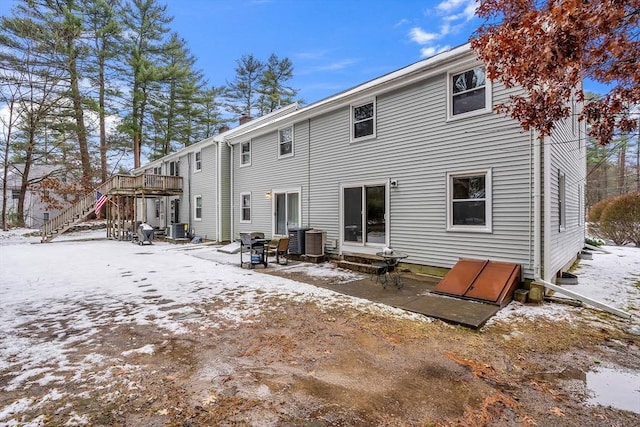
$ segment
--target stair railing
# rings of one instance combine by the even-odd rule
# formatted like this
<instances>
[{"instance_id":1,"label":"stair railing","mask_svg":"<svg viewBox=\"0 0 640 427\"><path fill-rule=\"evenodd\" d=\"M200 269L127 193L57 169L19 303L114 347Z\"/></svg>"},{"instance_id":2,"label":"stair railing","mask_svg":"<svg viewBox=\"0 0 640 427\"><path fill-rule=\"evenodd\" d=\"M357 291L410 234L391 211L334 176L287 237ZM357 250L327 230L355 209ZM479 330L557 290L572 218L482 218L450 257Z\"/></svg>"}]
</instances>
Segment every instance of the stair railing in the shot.
<instances>
[{"instance_id":1,"label":"stair railing","mask_svg":"<svg viewBox=\"0 0 640 427\"><path fill-rule=\"evenodd\" d=\"M113 187L113 182L116 176L100 185L88 193L81 197L79 201L62 211L57 215L42 225L40 230L41 234L41 241L46 242L51 239L55 232L60 230L70 225L80 219L84 219L92 210L97 200L96 195L99 192L106 195Z\"/></svg>"}]
</instances>

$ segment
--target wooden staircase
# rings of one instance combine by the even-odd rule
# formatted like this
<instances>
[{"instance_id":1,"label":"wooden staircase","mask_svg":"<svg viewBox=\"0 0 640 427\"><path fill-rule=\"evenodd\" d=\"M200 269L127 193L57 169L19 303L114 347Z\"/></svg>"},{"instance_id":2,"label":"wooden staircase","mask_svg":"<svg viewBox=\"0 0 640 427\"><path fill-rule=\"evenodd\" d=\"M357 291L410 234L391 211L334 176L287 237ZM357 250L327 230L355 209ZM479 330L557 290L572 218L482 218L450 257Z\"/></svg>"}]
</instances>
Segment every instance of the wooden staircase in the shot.
<instances>
[{"instance_id":1,"label":"wooden staircase","mask_svg":"<svg viewBox=\"0 0 640 427\"><path fill-rule=\"evenodd\" d=\"M109 198L113 195L122 195L134 197L151 197L178 194L182 193L182 177L145 174L137 176L115 175L109 180L95 188L86 194L76 203L64 210L44 224L40 230L42 243L50 242L73 226L86 220L93 211L97 200L96 195L98 191Z\"/></svg>"}]
</instances>

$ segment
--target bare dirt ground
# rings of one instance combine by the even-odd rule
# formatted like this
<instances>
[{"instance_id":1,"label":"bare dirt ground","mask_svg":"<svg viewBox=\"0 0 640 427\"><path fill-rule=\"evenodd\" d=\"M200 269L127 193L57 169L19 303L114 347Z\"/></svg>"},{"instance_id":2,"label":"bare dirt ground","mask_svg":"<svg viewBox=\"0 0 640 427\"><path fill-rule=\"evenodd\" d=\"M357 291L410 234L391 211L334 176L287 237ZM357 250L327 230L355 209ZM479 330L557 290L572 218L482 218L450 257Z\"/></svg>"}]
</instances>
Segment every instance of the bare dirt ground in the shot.
<instances>
[{"instance_id":1,"label":"bare dirt ground","mask_svg":"<svg viewBox=\"0 0 640 427\"><path fill-rule=\"evenodd\" d=\"M68 351L71 359L82 360L99 350L106 362L96 363L94 372L83 372L83 382L70 381L76 373L69 371L68 389L55 385L63 397L42 402L31 412L38 425L57 426L69 423L68 407L86 416L77 423L95 426L484 426L640 426L640 414L585 403L584 374L598 364L640 369L640 337L626 333L619 320L591 312L591 320L511 320L509 325L494 323L479 332L435 321L349 307L325 307L289 300L273 299L271 309L242 324L218 320L225 305L216 301L203 301L196 315L216 318L219 328L204 328L193 322L189 334L174 335L150 326L124 325L99 331L99 342L76 342ZM43 385L7 392L0 396L0 408L25 397L37 399L50 391L45 381ZM59 335L61 326L42 322L22 327L24 334ZM128 349L141 347L153 344L153 352L122 353ZM87 303L82 309L101 316L110 315ZM0 387L6 386L7 374L0 369ZM318 281L299 274L296 280Z\"/></svg>"}]
</instances>

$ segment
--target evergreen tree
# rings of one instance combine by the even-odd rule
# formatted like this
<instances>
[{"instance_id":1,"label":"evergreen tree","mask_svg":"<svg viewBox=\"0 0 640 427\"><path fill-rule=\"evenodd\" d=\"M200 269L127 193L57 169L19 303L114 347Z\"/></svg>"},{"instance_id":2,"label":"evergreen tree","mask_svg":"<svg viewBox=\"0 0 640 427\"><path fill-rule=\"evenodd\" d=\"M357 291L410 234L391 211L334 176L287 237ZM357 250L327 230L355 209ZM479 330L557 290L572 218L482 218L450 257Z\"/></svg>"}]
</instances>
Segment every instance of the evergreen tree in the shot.
<instances>
[{"instance_id":1,"label":"evergreen tree","mask_svg":"<svg viewBox=\"0 0 640 427\"><path fill-rule=\"evenodd\" d=\"M227 85L228 86L226 94L228 110L234 113L251 117L254 111L259 113L258 100L258 88L266 65L252 54L248 54L241 57L236 63L237 64L235 69L236 75L233 82Z\"/></svg>"},{"instance_id":2,"label":"evergreen tree","mask_svg":"<svg viewBox=\"0 0 640 427\"><path fill-rule=\"evenodd\" d=\"M268 60L264 71L260 79L258 91L260 95L258 101L258 107L261 116L286 105L293 103L298 90L284 84L293 78L293 63L286 57L281 60L274 54L271 54Z\"/></svg>"}]
</instances>

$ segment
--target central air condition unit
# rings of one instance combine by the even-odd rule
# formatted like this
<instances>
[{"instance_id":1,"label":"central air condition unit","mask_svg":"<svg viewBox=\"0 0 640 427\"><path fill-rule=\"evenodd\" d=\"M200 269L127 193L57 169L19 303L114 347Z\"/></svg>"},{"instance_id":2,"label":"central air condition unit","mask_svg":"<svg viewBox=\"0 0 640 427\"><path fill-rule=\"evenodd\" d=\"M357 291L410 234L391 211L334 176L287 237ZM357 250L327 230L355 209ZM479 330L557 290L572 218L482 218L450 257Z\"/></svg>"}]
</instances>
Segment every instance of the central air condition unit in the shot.
<instances>
[{"instance_id":1,"label":"central air condition unit","mask_svg":"<svg viewBox=\"0 0 640 427\"><path fill-rule=\"evenodd\" d=\"M298 255L304 254L305 250L305 235L306 231L312 229L308 227L299 227L297 228L289 228L289 235L290 239L289 244L289 254Z\"/></svg>"},{"instance_id":2,"label":"central air condition unit","mask_svg":"<svg viewBox=\"0 0 640 427\"><path fill-rule=\"evenodd\" d=\"M177 239L186 238L187 232L186 232L188 225L184 223L174 223L167 227L168 233L168 237L172 239Z\"/></svg>"}]
</instances>

